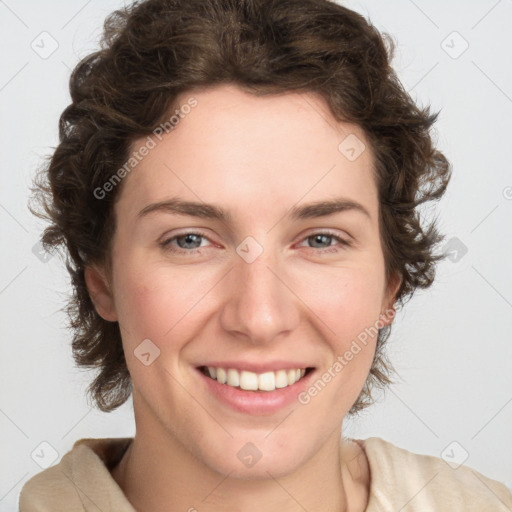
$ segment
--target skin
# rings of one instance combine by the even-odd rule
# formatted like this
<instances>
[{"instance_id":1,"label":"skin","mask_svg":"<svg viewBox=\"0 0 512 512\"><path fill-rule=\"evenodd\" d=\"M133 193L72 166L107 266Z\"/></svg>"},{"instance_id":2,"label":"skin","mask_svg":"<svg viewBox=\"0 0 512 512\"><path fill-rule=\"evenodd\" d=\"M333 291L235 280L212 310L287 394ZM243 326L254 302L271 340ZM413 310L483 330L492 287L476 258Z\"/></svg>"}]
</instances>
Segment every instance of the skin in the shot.
<instances>
[{"instance_id":1,"label":"skin","mask_svg":"<svg viewBox=\"0 0 512 512\"><path fill-rule=\"evenodd\" d=\"M382 326L393 320L382 315L393 306L399 280L386 282L378 221L378 197L372 169L373 156L361 128L334 120L323 100L313 94L291 93L261 97L250 95L232 85L222 85L183 93L181 105L192 95L199 104L153 149L124 180L115 211L117 224L112 246L112 273L97 265L86 270L87 285L100 316L120 324L127 363L132 378L136 431L134 441L112 474L133 505L140 511L255 511L353 511L366 509L370 480L367 459L360 445L340 437L341 423L363 387L374 357L376 337L370 337L366 345L307 406L297 402L271 415L246 415L223 405L207 391L195 367L206 360L242 359L306 361L322 375L365 329L382 320ZM149 205L175 197L218 205L232 214L230 223L161 211L138 217L138 213ZM341 197L357 201L369 211L369 217L354 209L321 217L295 221L286 216L293 206ZM337 147L348 134L354 134L366 144L366 150L352 162ZM235 249L249 235L265 249L253 263L246 263ZM149 339L160 349L160 356L146 367L133 353L143 339ZM263 457L250 469L240 462L236 453L249 441L261 451ZM199 229L206 238L193 239L202 246L195 250L185 236L169 243L179 254L159 244L172 236ZM336 238L312 237L327 229L352 245L341 245ZM133 143L133 150L141 146L145 138Z\"/></svg>"}]
</instances>

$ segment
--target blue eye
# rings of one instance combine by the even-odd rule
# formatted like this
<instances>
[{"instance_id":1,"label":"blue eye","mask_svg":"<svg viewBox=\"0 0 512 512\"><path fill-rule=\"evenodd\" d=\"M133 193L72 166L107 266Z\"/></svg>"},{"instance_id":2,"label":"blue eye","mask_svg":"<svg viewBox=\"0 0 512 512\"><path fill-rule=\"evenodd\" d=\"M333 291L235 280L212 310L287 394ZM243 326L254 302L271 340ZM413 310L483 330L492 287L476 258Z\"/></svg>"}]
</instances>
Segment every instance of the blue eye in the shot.
<instances>
[{"instance_id":1,"label":"blue eye","mask_svg":"<svg viewBox=\"0 0 512 512\"><path fill-rule=\"evenodd\" d=\"M186 232L174 236L163 241L159 245L164 249L175 253L188 254L192 254L196 248L208 247L201 242L209 240L206 236L199 232ZM336 245L345 246L351 246L351 242L340 237L330 232L316 232L302 239L302 243L306 242L313 245L305 246L311 249L332 249L328 252L336 252Z\"/></svg>"},{"instance_id":2,"label":"blue eye","mask_svg":"<svg viewBox=\"0 0 512 512\"><path fill-rule=\"evenodd\" d=\"M311 240L313 244L323 244L327 243L327 245L322 247L314 246L311 248L317 248L321 249L331 247L333 245L329 242L336 241L342 245L350 245L347 241L337 236L330 233L319 232L309 236L304 240L310 242Z\"/></svg>"},{"instance_id":3,"label":"blue eye","mask_svg":"<svg viewBox=\"0 0 512 512\"><path fill-rule=\"evenodd\" d=\"M181 252L190 252L190 250L198 248L202 246L201 241L202 239L206 240L206 237L200 233L192 232L187 232L172 237L164 241L160 245L163 247L172 251ZM177 247L171 243L175 241L177 242Z\"/></svg>"}]
</instances>

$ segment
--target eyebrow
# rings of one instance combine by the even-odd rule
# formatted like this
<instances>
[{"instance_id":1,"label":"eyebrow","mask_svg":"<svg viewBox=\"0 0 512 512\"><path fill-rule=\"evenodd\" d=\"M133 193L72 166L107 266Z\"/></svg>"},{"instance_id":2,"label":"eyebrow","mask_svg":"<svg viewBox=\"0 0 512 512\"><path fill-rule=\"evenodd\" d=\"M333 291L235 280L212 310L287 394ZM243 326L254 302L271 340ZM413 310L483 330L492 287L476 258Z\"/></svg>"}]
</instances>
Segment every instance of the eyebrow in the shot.
<instances>
[{"instance_id":1,"label":"eyebrow","mask_svg":"<svg viewBox=\"0 0 512 512\"><path fill-rule=\"evenodd\" d=\"M231 214L222 208L214 205L200 202L189 201L185 201L178 199L171 199L148 205L139 212L138 218L144 217L152 213L159 212L191 216L201 218L218 220L227 223L231 222L232 218ZM368 210L361 204L355 201L344 198L334 198L336 199L315 202L299 206L294 206L286 216L293 220L300 220L327 216L346 211L353 211L362 213L371 220L371 216Z\"/></svg>"}]
</instances>

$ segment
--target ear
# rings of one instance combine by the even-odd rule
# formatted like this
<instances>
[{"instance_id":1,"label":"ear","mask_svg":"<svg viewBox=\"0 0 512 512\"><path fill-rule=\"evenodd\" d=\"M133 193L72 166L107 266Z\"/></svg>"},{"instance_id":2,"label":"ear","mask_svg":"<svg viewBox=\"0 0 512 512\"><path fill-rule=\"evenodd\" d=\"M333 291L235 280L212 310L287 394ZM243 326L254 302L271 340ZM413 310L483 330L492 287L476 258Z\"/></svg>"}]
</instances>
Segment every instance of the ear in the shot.
<instances>
[{"instance_id":1,"label":"ear","mask_svg":"<svg viewBox=\"0 0 512 512\"><path fill-rule=\"evenodd\" d=\"M89 294L97 312L103 319L113 322L119 320L115 309L115 305L113 295L104 269L94 266L87 266L85 270L85 281Z\"/></svg>"},{"instance_id":2,"label":"ear","mask_svg":"<svg viewBox=\"0 0 512 512\"><path fill-rule=\"evenodd\" d=\"M383 325L390 325L393 321L396 314L394 305L398 291L401 285L403 280L401 276L396 272L389 280L384 301L383 302L382 310L380 316L380 320Z\"/></svg>"}]
</instances>

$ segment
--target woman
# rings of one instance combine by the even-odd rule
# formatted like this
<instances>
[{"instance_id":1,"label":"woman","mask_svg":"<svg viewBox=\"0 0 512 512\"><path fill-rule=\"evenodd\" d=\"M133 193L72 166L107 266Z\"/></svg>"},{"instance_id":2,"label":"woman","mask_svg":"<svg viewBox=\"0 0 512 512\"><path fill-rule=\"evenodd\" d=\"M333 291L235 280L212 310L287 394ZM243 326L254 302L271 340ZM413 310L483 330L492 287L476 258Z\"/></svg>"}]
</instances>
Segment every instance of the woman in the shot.
<instances>
[{"instance_id":1,"label":"woman","mask_svg":"<svg viewBox=\"0 0 512 512\"><path fill-rule=\"evenodd\" d=\"M390 383L390 369L383 352L397 304L403 305L416 289L430 287L440 255L433 251L442 238L434 225L421 226L417 206L443 196L451 174L447 159L434 147L429 132L437 116L414 105L389 65L393 50L362 16L330 1L145 0L108 17L102 49L80 62L71 78L72 104L62 113L59 144L40 185L40 197L52 223L42 238L47 246L66 246L75 296L70 306L76 362L101 370L89 389L101 411L111 411L133 396L137 435L132 439L83 439L57 464L28 481L20 496L20 512L35 510L195 511L274 510L360 511L395 510L509 510L512 497L505 486L461 465L456 470L438 458L413 454L380 439L354 440L339 436L343 419L371 405L371 389Z\"/></svg>"}]
</instances>

